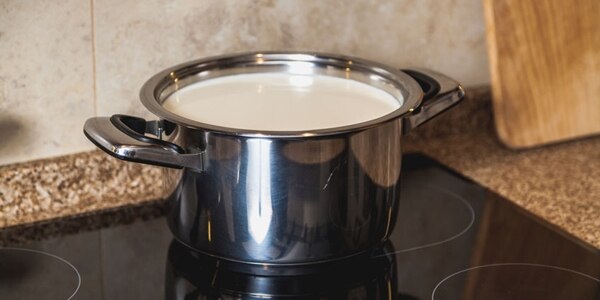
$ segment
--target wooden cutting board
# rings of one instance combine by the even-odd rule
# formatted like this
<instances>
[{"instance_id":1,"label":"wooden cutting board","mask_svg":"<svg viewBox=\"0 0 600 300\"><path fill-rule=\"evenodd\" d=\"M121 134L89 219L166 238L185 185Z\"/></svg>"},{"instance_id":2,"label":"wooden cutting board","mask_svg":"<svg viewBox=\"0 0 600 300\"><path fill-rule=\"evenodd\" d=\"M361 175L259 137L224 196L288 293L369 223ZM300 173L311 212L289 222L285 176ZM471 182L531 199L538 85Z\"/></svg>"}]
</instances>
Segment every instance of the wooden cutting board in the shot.
<instances>
[{"instance_id":1,"label":"wooden cutting board","mask_svg":"<svg viewBox=\"0 0 600 300\"><path fill-rule=\"evenodd\" d=\"M491 71L494 114L497 132L501 140L508 146L514 148L522 148L600 133L600 0L484 0L489 58Z\"/></svg>"}]
</instances>

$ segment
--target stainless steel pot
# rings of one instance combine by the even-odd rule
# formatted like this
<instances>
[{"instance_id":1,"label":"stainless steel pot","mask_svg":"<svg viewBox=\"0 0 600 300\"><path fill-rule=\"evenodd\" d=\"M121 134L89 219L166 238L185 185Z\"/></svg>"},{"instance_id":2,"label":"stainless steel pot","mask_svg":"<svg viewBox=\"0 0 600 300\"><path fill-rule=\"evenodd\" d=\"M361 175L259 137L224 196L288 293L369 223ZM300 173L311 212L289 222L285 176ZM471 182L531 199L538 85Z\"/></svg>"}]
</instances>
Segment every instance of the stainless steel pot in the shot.
<instances>
[{"instance_id":1,"label":"stainless steel pot","mask_svg":"<svg viewBox=\"0 0 600 300\"><path fill-rule=\"evenodd\" d=\"M460 101L465 94L457 82L435 72L418 70L398 70L366 60L336 55L316 53L284 53L262 52L224 56L193 61L164 70L146 82L140 93L142 104L161 119L153 121L122 115L90 118L84 126L84 134L101 149L120 159L168 167L164 173L168 197L171 202L168 225L178 240L194 249L229 260L266 264L300 264L322 262L357 255L386 240L396 221L401 163L401 135L426 121ZM164 109L161 104L174 91L203 80L227 75L259 72L280 72L294 74L320 74L356 80L385 90L402 102L398 109L380 118L348 126L306 131L260 131L220 127L183 118Z\"/></svg>"}]
</instances>

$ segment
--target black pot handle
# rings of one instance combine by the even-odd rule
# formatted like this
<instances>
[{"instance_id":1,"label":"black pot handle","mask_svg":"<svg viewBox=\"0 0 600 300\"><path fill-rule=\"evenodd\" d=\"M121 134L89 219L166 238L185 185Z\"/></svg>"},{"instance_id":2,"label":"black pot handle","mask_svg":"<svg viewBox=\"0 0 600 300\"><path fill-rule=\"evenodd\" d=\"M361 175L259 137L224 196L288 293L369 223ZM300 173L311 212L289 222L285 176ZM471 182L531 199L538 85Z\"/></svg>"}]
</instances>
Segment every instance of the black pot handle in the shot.
<instances>
[{"instance_id":1,"label":"black pot handle","mask_svg":"<svg viewBox=\"0 0 600 300\"><path fill-rule=\"evenodd\" d=\"M407 116L403 120L403 132L406 133L412 129L417 127L425 123L441 113L447 110L460 102L465 96L464 90L460 84L446 76L433 71L421 69L407 69L402 71L406 73L416 80L423 90L424 95L420 105L416 108Z\"/></svg>"},{"instance_id":2,"label":"black pot handle","mask_svg":"<svg viewBox=\"0 0 600 300\"><path fill-rule=\"evenodd\" d=\"M172 133L172 131L177 130L176 125L163 121L147 121L141 118L124 115L114 115L111 117L97 117L88 119L84 126L84 133L86 137L102 150L115 157L124 160L172 168L181 168L185 167L196 168L201 168L201 162L200 153L188 154L178 145L156 138L145 135L147 132L160 138L163 132Z\"/></svg>"}]
</instances>

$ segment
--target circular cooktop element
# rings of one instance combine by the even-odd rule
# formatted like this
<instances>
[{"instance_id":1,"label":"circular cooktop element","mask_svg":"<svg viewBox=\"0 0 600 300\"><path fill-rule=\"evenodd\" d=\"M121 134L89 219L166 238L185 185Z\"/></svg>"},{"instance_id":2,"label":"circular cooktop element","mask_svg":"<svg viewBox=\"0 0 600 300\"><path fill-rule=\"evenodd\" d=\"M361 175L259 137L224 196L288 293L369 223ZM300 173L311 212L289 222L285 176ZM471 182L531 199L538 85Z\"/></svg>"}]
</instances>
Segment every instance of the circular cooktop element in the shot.
<instances>
[{"instance_id":1,"label":"circular cooktop element","mask_svg":"<svg viewBox=\"0 0 600 300\"><path fill-rule=\"evenodd\" d=\"M0 299L72 299L79 289L81 282L81 277L77 269L70 262L56 255L38 250L22 248L0 248Z\"/></svg>"},{"instance_id":2,"label":"circular cooktop element","mask_svg":"<svg viewBox=\"0 0 600 300\"><path fill-rule=\"evenodd\" d=\"M432 185L415 183L419 185L407 189L403 189L399 204L397 223L390 237L396 249L396 253L402 253L440 245L460 237L470 229L474 223L475 217L474 209L464 198L450 191Z\"/></svg>"},{"instance_id":3,"label":"circular cooktop element","mask_svg":"<svg viewBox=\"0 0 600 300\"><path fill-rule=\"evenodd\" d=\"M454 273L440 281L433 290L431 300L466 299L485 299L494 300L498 299L525 300L531 300L542 299L546 300L559 299L583 300L596 299L597 293L600 288L600 280L589 275L575 270L555 266L529 263L501 263L477 266Z\"/></svg>"}]
</instances>

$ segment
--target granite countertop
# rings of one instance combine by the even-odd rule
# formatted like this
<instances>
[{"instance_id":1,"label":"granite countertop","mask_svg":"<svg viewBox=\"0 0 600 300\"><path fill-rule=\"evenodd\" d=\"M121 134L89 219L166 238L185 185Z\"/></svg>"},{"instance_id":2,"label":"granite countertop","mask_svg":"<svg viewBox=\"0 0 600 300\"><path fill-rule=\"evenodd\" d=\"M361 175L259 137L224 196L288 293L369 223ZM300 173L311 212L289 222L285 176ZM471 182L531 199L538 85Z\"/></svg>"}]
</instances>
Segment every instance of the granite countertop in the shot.
<instances>
[{"instance_id":1,"label":"granite countertop","mask_svg":"<svg viewBox=\"0 0 600 300\"><path fill-rule=\"evenodd\" d=\"M468 90L468 97L457 108L425 125L417 132L409 133L405 140L405 151L423 153L439 161L492 191L514 202L520 206L600 249L600 136L576 140L525 150L515 150L509 149L500 143L494 130L490 91L486 88Z\"/></svg>"},{"instance_id":2,"label":"granite countertop","mask_svg":"<svg viewBox=\"0 0 600 300\"><path fill-rule=\"evenodd\" d=\"M467 98L455 108L403 137L404 152L421 152L439 161L467 177L600 249L600 136L527 150L516 151L508 149L499 142L493 128L489 87L467 89ZM5 166L0 166L0 228L18 228L27 224L42 224L50 220L66 220L72 219L87 220L90 227L101 226L95 223L109 222L111 218L124 218L115 211L125 209L136 214L156 214L164 209L161 170L156 167L119 161L99 151L93 151L71 155ZM80 226L72 222L66 221L60 226ZM106 216L98 219L97 214Z\"/></svg>"}]
</instances>

